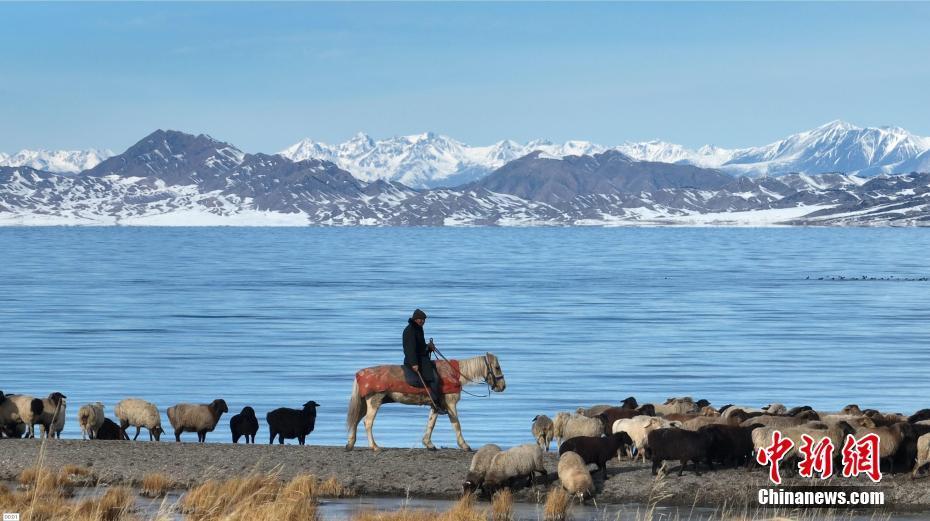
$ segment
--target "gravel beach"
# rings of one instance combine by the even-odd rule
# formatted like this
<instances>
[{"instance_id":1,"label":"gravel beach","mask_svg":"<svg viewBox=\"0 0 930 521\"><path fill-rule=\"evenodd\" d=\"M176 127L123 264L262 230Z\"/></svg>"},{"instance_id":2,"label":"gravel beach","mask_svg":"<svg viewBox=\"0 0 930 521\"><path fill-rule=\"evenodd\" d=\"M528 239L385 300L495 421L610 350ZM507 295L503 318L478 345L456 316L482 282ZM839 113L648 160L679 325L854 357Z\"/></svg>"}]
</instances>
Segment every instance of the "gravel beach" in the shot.
<instances>
[{"instance_id":1,"label":"gravel beach","mask_svg":"<svg viewBox=\"0 0 930 521\"><path fill-rule=\"evenodd\" d=\"M429 451L422 449L385 449L377 454L363 447L347 452L341 447L326 446L202 444L191 443L55 440L43 441L0 439L0 480L12 480L24 469L36 465L41 456L44 465L53 468L73 464L90 468L99 480L110 483L137 485L145 474L163 471L181 488L212 478L224 478L256 471L278 471L284 479L303 472L323 478L334 476L363 495L455 499L460 495L462 482L472 455L456 449ZM672 464L672 472L662 483L665 505L718 507L724 503L754 505L759 487L769 487L766 473L758 469L752 471L727 469L696 475L688 469L681 478L674 474L678 464ZM648 465L615 460L610 463L606 483L595 477L598 503L647 503L655 482ZM930 479L911 480L909 475L886 475L879 485L885 492L887 506L898 511L930 510ZM871 482L839 478L828 480L786 480L787 485L867 485ZM543 487L516 490L515 499L535 502L544 492ZM557 457L549 452L545 460L552 480L556 480Z\"/></svg>"}]
</instances>

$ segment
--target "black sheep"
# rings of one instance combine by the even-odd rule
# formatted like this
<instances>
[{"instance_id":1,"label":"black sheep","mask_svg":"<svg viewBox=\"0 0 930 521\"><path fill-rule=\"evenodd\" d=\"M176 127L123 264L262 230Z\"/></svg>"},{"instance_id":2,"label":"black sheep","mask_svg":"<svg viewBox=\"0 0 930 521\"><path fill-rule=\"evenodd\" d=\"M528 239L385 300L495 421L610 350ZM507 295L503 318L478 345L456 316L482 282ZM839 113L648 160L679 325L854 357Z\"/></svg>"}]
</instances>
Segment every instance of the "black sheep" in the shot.
<instances>
[{"instance_id":1,"label":"black sheep","mask_svg":"<svg viewBox=\"0 0 930 521\"><path fill-rule=\"evenodd\" d=\"M917 441L919 437L930 432L930 425L918 424L912 424L912 428L907 431L892 458L891 463L891 471L893 474L899 472L911 471L916 463L917 449Z\"/></svg>"},{"instance_id":2,"label":"black sheep","mask_svg":"<svg viewBox=\"0 0 930 521\"><path fill-rule=\"evenodd\" d=\"M267 413L266 418L270 432L270 443L274 443L275 438L279 437L279 443L283 444L285 438L291 439L297 438L300 445L304 445L306 437L314 430L316 415L316 408L320 405L313 401L308 401L303 406L302 410L287 408L279 408Z\"/></svg>"},{"instance_id":3,"label":"black sheep","mask_svg":"<svg viewBox=\"0 0 930 521\"><path fill-rule=\"evenodd\" d=\"M921 421L930 419L930 409L921 409L906 419L910 423L915 423Z\"/></svg>"},{"instance_id":4,"label":"black sheep","mask_svg":"<svg viewBox=\"0 0 930 521\"><path fill-rule=\"evenodd\" d=\"M255 436L259 428L259 424L253 408L249 406L245 406L239 414L233 416L230 420L230 427L232 435L232 443L237 443L240 437L245 436L245 443L255 443Z\"/></svg>"},{"instance_id":5,"label":"black sheep","mask_svg":"<svg viewBox=\"0 0 930 521\"><path fill-rule=\"evenodd\" d=\"M101 427L97 432L95 439L100 440L129 440L128 436L124 430L120 428L117 424L108 418L105 418Z\"/></svg>"},{"instance_id":6,"label":"black sheep","mask_svg":"<svg viewBox=\"0 0 930 521\"><path fill-rule=\"evenodd\" d=\"M732 461L734 468L744 465L748 467L751 461L754 447L751 435L753 429L763 426L760 424L754 424L745 427L723 424L712 424L701 427L698 431L710 434L711 442L707 456L710 461L726 465Z\"/></svg>"},{"instance_id":7,"label":"black sheep","mask_svg":"<svg viewBox=\"0 0 930 521\"><path fill-rule=\"evenodd\" d=\"M639 407L637 400L632 396L625 398L621 403L621 407L628 409L635 409Z\"/></svg>"},{"instance_id":8,"label":"black sheep","mask_svg":"<svg viewBox=\"0 0 930 521\"><path fill-rule=\"evenodd\" d=\"M646 456L652 460L652 474L656 475L659 467L664 460L677 460L682 464L677 475L682 476L684 468L689 461L693 461L695 474L701 475L697 469L697 461L707 461L709 468L713 471L713 465L708 456L712 441L710 434L706 432L697 432L674 428L662 428L650 432L647 437Z\"/></svg>"},{"instance_id":9,"label":"black sheep","mask_svg":"<svg viewBox=\"0 0 930 521\"><path fill-rule=\"evenodd\" d=\"M796 416L801 413L805 411L813 411L813 407L804 405L806 406L800 406L794 407L788 410L785 415L788 416Z\"/></svg>"},{"instance_id":10,"label":"black sheep","mask_svg":"<svg viewBox=\"0 0 930 521\"><path fill-rule=\"evenodd\" d=\"M632 444L632 440L626 432L619 432L605 437L594 437L582 436L571 438L562 443L559 449L559 455L569 451L575 452L583 459L586 464L596 464L602 473L604 479L607 478L606 462L618 456L619 451Z\"/></svg>"}]
</instances>

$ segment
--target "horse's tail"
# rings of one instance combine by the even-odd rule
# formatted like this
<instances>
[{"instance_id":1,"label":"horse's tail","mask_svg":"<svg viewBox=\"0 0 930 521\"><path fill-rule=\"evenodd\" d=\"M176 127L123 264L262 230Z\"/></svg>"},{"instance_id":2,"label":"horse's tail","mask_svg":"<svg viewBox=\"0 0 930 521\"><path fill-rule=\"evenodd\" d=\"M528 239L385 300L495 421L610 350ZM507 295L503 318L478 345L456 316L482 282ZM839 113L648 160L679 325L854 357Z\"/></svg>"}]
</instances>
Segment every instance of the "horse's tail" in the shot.
<instances>
[{"instance_id":1,"label":"horse's tail","mask_svg":"<svg viewBox=\"0 0 930 521\"><path fill-rule=\"evenodd\" d=\"M353 388L350 399L346 422L347 431L351 432L356 427L358 423L367 413L367 408L366 401L360 396L358 383L356 379L353 384Z\"/></svg>"}]
</instances>

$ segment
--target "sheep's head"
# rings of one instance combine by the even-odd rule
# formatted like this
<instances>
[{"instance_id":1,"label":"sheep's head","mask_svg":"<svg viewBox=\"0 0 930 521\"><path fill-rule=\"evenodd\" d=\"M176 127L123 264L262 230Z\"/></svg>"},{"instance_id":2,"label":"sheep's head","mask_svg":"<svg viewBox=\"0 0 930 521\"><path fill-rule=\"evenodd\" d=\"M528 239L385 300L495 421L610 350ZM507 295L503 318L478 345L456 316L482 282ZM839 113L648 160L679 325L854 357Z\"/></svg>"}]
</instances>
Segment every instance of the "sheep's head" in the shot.
<instances>
[{"instance_id":1,"label":"sheep's head","mask_svg":"<svg viewBox=\"0 0 930 521\"><path fill-rule=\"evenodd\" d=\"M710 405L705 405L700 410L700 414L704 416L713 417L720 416L720 413Z\"/></svg>"},{"instance_id":2,"label":"sheep's head","mask_svg":"<svg viewBox=\"0 0 930 521\"><path fill-rule=\"evenodd\" d=\"M48 400L57 407L61 405L65 400L66 396L59 392L53 392L48 396Z\"/></svg>"},{"instance_id":3,"label":"sheep's head","mask_svg":"<svg viewBox=\"0 0 930 521\"><path fill-rule=\"evenodd\" d=\"M151 430L152 436L154 437L155 441L160 441L160 437L164 432L164 431L160 425L158 425Z\"/></svg>"},{"instance_id":4,"label":"sheep's head","mask_svg":"<svg viewBox=\"0 0 930 521\"><path fill-rule=\"evenodd\" d=\"M855 435L856 431L852 425L846 421L841 421L836 424L836 428L840 430L843 439L850 435Z\"/></svg>"},{"instance_id":5,"label":"sheep's head","mask_svg":"<svg viewBox=\"0 0 930 521\"><path fill-rule=\"evenodd\" d=\"M792 416L797 416L802 413L806 411L813 411L813 408L810 406L797 406L787 411L785 415ZM819 414L818 417L819 419Z\"/></svg>"},{"instance_id":6,"label":"sheep's head","mask_svg":"<svg viewBox=\"0 0 930 521\"><path fill-rule=\"evenodd\" d=\"M252 418L252 419L256 418L254 409L250 406L245 406L240 413L241 416L248 418Z\"/></svg>"},{"instance_id":7,"label":"sheep's head","mask_svg":"<svg viewBox=\"0 0 930 521\"><path fill-rule=\"evenodd\" d=\"M638 407L638 403L634 396L630 396L623 400L620 405L622 408L629 409L635 409Z\"/></svg>"},{"instance_id":8,"label":"sheep's head","mask_svg":"<svg viewBox=\"0 0 930 521\"><path fill-rule=\"evenodd\" d=\"M695 404L697 408L701 409L705 407L709 407L710 406L710 402L708 400L704 399L699 399Z\"/></svg>"},{"instance_id":9,"label":"sheep's head","mask_svg":"<svg viewBox=\"0 0 930 521\"><path fill-rule=\"evenodd\" d=\"M843 414L855 415L862 414L861 410L857 404L849 404L842 409L841 412Z\"/></svg>"},{"instance_id":10,"label":"sheep's head","mask_svg":"<svg viewBox=\"0 0 930 521\"><path fill-rule=\"evenodd\" d=\"M211 403L210 407L219 413L224 413L228 412L228 407L224 399L216 399Z\"/></svg>"},{"instance_id":11,"label":"sheep's head","mask_svg":"<svg viewBox=\"0 0 930 521\"><path fill-rule=\"evenodd\" d=\"M811 409L812 410L803 411L799 413L796 417L808 421L820 421L820 416L815 410Z\"/></svg>"},{"instance_id":12,"label":"sheep's head","mask_svg":"<svg viewBox=\"0 0 930 521\"><path fill-rule=\"evenodd\" d=\"M473 493L477 491L481 486L484 480L484 476L480 473L475 471L469 471L466 476L466 478L462 485L463 493Z\"/></svg>"},{"instance_id":13,"label":"sheep's head","mask_svg":"<svg viewBox=\"0 0 930 521\"><path fill-rule=\"evenodd\" d=\"M654 416L656 415L655 405L651 404L644 404L638 408L638 411L641 415Z\"/></svg>"},{"instance_id":14,"label":"sheep's head","mask_svg":"<svg viewBox=\"0 0 930 521\"><path fill-rule=\"evenodd\" d=\"M312 409L316 410L314 409L320 406L317 402L311 400L302 405L304 409Z\"/></svg>"}]
</instances>

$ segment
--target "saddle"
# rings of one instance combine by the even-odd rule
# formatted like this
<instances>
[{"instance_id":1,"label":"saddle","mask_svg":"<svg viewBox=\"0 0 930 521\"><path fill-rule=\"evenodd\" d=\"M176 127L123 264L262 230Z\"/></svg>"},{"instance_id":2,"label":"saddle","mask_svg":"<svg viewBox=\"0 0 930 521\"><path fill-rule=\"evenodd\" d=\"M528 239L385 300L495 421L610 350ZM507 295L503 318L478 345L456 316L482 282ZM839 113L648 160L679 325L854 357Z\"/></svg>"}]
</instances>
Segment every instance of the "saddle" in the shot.
<instances>
[{"instance_id":1,"label":"saddle","mask_svg":"<svg viewBox=\"0 0 930 521\"><path fill-rule=\"evenodd\" d=\"M359 395L363 398L379 392L396 392L408 394L418 394L427 395L429 390L424 387L414 387L406 383L402 365L382 365L362 369L356 373L356 381L358 385ZM459 393L463 389L459 379L459 363L456 359L449 362L443 361L435 361L436 367L442 383L441 387L443 394Z\"/></svg>"}]
</instances>

